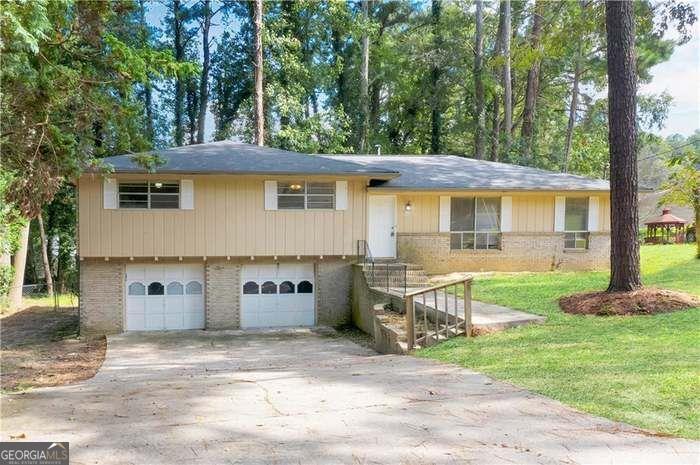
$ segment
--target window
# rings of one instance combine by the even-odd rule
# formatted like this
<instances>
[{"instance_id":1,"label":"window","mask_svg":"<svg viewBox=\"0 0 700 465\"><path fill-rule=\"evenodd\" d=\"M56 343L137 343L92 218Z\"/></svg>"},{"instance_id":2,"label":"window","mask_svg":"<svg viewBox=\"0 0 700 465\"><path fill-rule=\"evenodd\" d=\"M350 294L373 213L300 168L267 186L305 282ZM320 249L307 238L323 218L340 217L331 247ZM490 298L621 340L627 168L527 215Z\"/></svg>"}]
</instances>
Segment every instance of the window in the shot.
<instances>
[{"instance_id":1,"label":"window","mask_svg":"<svg viewBox=\"0 0 700 465\"><path fill-rule=\"evenodd\" d=\"M278 182L278 209L335 209L335 182L311 182L295 181L293 182Z\"/></svg>"},{"instance_id":2,"label":"window","mask_svg":"<svg viewBox=\"0 0 700 465\"><path fill-rule=\"evenodd\" d=\"M261 288L262 290L261 294L276 294L277 292L277 286L274 282L270 281L267 281L262 284Z\"/></svg>"},{"instance_id":3,"label":"window","mask_svg":"<svg viewBox=\"0 0 700 465\"><path fill-rule=\"evenodd\" d=\"M587 249L589 240L588 225L588 210L589 200L587 197L581 198L571 198L567 197L565 201L565 249Z\"/></svg>"},{"instance_id":4,"label":"window","mask_svg":"<svg viewBox=\"0 0 700 465\"><path fill-rule=\"evenodd\" d=\"M128 294L131 295L145 295L146 293L146 289L144 285L142 283L138 282L134 282L129 285L128 290Z\"/></svg>"},{"instance_id":5,"label":"window","mask_svg":"<svg viewBox=\"0 0 700 465\"><path fill-rule=\"evenodd\" d=\"M167 294L170 295L182 295L184 294L184 290L183 285L179 282L172 282L168 284L167 289Z\"/></svg>"},{"instance_id":6,"label":"window","mask_svg":"<svg viewBox=\"0 0 700 465\"><path fill-rule=\"evenodd\" d=\"M148 289L148 295L164 295L164 287L162 283L158 282L153 282L149 284Z\"/></svg>"},{"instance_id":7,"label":"window","mask_svg":"<svg viewBox=\"0 0 700 465\"><path fill-rule=\"evenodd\" d=\"M454 250L471 249L501 249L500 219L500 209L501 199L497 197L489 198L461 197L452 197L451 201L450 248Z\"/></svg>"},{"instance_id":8,"label":"window","mask_svg":"<svg viewBox=\"0 0 700 465\"><path fill-rule=\"evenodd\" d=\"M297 293L300 294L309 294L313 293L313 285L308 281L304 280L299 283L297 287Z\"/></svg>"},{"instance_id":9,"label":"window","mask_svg":"<svg viewBox=\"0 0 700 465\"><path fill-rule=\"evenodd\" d=\"M285 281L280 284L279 289L279 293L282 294L294 294L294 284L289 281Z\"/></svg>"},{"instance_id":10,"label":"window","mask_svg":"<svg viewBox=\"0 0 700 465\"><path fill-rule=\"evenodd\" d=\"M119 208L163 209L179 209L180 186L178 182L123 182L119 184Z\"/></svg>"},{"instance_id":11,"label":"window","mask_svg":"<svg viewBox=\"0 0 700 465\"><path fill-rule=\"evenodd\" d=\"M202 293L202 284L196 281L191 281L187 283L186 288L186 294L189 295L201 295Z\"/></svg>"},{"instance_id":12,"label":"window","mask_svg":"<svg viewBox=\"0 0 700 465\"><path fill-rule=\"evenodd\" d=\"M258 294L259 292L259 287L257 283L253 281L249 281L244 284L243 289L243 294Z\"/></svg>"}]
</instances>

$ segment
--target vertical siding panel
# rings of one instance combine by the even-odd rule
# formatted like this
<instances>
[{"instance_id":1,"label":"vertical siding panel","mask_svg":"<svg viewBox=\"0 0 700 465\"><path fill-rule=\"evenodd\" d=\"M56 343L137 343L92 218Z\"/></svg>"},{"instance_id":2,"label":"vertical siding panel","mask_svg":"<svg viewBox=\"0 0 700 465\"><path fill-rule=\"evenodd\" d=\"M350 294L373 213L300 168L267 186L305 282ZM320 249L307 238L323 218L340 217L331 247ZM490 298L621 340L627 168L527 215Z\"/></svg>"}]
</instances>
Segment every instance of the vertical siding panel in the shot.
<instances>
[{"instance_id":1,"label":"vertical siding panel","mask_svg":"<svg viewBox=\"0 0 700 465\"><path fill-rule=\"evenodd\" d=\"M164 223L165 221L164 216L164 212L160 211L154 215L154 254L160 257L165 256L165 248L164 241L165 231Z\"/></svg>"}]
</instances>

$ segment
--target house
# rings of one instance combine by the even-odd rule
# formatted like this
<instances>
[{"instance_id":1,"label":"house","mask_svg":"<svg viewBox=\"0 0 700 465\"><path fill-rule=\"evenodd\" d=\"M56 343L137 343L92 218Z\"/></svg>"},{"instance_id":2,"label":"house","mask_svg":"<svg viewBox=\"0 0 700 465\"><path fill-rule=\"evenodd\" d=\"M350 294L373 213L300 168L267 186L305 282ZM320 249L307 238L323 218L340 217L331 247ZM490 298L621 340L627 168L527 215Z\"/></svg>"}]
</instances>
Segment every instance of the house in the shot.
<instances>
[{"instance_id":1,"label":"house","mask_svg":"<svg viewBox=\"0 0 700 465\"><path fill-rule=\"evenodd\" d=\"M85 172L78 181L81 326L87 333L196 328L216 329L339 324L350 319L351 266L361 241L367 241L373 258L394 259L422 265L429 274L455 271L581 269L607 267L609 252L609 182L524 167L451 156L327 156L302 154L232 142L218 142L176 148L155 152L164 163L151 173L138 166L129 154L103 160L112 168L108 175L97 171Z\"/></svg>"}]
</instances>

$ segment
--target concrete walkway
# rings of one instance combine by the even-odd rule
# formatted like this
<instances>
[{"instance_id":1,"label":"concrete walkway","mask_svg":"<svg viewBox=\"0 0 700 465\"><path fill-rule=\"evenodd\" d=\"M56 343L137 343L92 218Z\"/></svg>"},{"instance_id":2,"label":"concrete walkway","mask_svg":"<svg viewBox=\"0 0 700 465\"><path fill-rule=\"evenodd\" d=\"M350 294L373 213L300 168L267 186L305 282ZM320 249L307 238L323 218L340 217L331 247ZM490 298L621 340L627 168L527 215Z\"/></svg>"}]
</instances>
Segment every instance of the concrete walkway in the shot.
<instances>
[{"instance_id":1,"label":"concrete walkway","mask_svg":"<svg viewBox=\"0 0 700 465\"><path fill-rule=\"evenodd\" d=\"M2 441L23 433L25 441L70 441L71 465L82 464L417 464L633 464L694 465L700 463L700 445L696 442L652 436L626 425L580 413L558 403L460 367L407 356L379 355L342 338L326 337L307 331L254 334L194 331L190 332L136 333L109 338L107 360L96 377L81 384L2 397Z\"/></svg>"},{"instance_id":2,"label":"concrete walkway","mask_svg":"<svg viewBox=\"0 0 700 465\"><path fill-rule=\"evenodd\" d=\"M475 329L491 331L501 330L521 325L543 323L546 319L545 317L516 310L506 307L472 300L472 324ZM425 306L432 308L436 308L442 312L446 312L450 315L457 315L462 318L464 317L464 303L463 299L455 299L452 295L445 296L444 293L437 293L437 305L435 304L435 293L425 294ZM423 304L423 295L417 297L415 302L419 305ZM455 314L455 304L457 309Z\"/></svg>"}]
</instances>

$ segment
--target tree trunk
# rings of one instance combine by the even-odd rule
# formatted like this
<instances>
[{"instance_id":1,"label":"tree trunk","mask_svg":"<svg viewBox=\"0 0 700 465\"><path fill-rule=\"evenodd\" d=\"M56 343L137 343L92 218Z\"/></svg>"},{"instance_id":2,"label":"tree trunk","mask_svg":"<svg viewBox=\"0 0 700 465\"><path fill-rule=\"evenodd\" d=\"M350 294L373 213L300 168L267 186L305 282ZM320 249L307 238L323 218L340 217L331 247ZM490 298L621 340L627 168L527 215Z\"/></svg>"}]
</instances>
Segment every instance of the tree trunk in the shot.
<instances>
[{"instance_id":1,"label":"tree trunk","mask_svg":"<svg viewBox=\"0 0 700 465\"><path fill-rule=\"evenodd\" d=\"M185 94L185 87L180 76L176 76L175 81L174 121L175 130L174 133L174 141L176 146L180 146L184 145L184 136L183 113ZM173 0L173 38L175 53L175 59L179 62L184 61L184 46L183 41L181 0Z\"/></svg>"},{"instance_id":2,"label":"tree trunk","mask_svg":"<svg viewBox=\"0 0 700 465\"><path fill-rule=\"evenodd\" d=\"M265 118L264 111L263 78L263 48L262 39L263 17L263 0L255 0L254 9L254 45L255 61L254 66L255 70L254 79L255 128L255 143L259 146L264 146L264 122Z\"/></svg>"},{"instance_id":3,"label":"tree trunk","mask_svg":"<svg viewBox=\"0 0 700 465\"><path fill-rule=\"evenodd\" d=\"M369 123L369 39L368 31L369 13L369 0L362 0L362 11L364 24L361 42L362 53L361 58L360 85L360 119L358 139L358 149L359 153L366 153L368 141Z\"/></svg>"},{"instance_id":4,"label":"tree trunk","mask_svg":"<svg viewBox=\"0 0 700 465\"><path fill-rule=\"evenodd\" d=\"M577 113L581 69L580 58L580 45L575 58L575 63L573 79L569 117L567 127L564 158L564 166L563 170L566 174L569 168L570 156L573 134Z\"/></svg>"},{"instance_id":5,"label":"tree trunk","mask_svg":"<svg viewBox=\"0 0 700 465\"><path fill-rule=\"evenodd\" d=\"M37 217L38 226L41 242L41 251L46 287L48 296L52 297L54 293L53 280L51 266L48 254L48 243L43 221L43 215L41 212Z\"/></svg>"},{"instance_id":6,"label":"tree trunk","mask_svg":"<svg viewBox=\"0 0 700 465\"><path fill-rule=\"evenodd\" d=\"M499 157L501 132L500 107L500 103L501 95L499 90L494 90L492 105L492 121L491 152L490 157L491 161L498 161ZM503 33L505 26L505 14L503 2L499 2L499 19L493 55L496 58L503 54ZM497 74L502 77L504 68L500 67L495 70Z\"/></svg>"},{"instance_id":7,"label":"tree trunk","mask_svg":"<svg viewBox=\"0 0 700 465\"><path fill-rule=\"evenodd\" d=\"M529 161L532 151L532 141L537 100L539 91L540 71L541 61L538 56L528 72L525 100L523 115L523 121L521 129L521 137L523 140L523 158ZM544 6L544 0L536 0L530 39L530 46L535 53L539 53L540 42L542 33L542 18Z\"/></svg>"},{"instance_id":8,"label":"tree trunk","mask_svg":"<svg viewBox=\"0 0 700 465\"><path fill-rule=\"evenodd\" d=\"M504 53L505 62L503 70L504 106L504 114L505 146L504 151L506 155L510 152L512 127L512 91L511 68L511 52L510 48L511 38L511 5L510 0L503 0L502 3L504 10L504 18L503 37L502 42Z\"/></svg>"},{"instance_id":9,"label":"tree trunk","mask_svg":"<svg viewBox=\"0 0 700 465\"><path fill-rule=\"evenodd\" d=\"M153 115L152 88L150 82L144 83L143 97L146 116L146 133L151 146L154 144L155 132L154 134ZM148 30L148 24L146 18L146 0L139 0L139 12L141 32L140 37L141 41L145 44L150 45L150 42Z\"/></svg>"},{"instance_id":10,"label":"tree trunk","mask_svg":"<svg viewBox=\"0 0 700 465\"><path fill-rule=\"evenodd\" d=\"M694 201L695 223L695 229L696 245L697 249L696 258L700 260L700 188L697 188L694 193Z\"/></svg>"},{"instance_id":11,"label":"tree trunk","mask_svg":"<svg viewBox=\"0 0 700 465\"><path fill-rule=\"evenodd\" d=\"M188 143L191 145L196 143L197 124L198 104L198 93L196 80L193 78L188 81L187 85L186 102L188 126Z\"/></svg>"},{"instance_id":12,"label":"tree trunk","mask_svg":"<svg viewBox=\"0 0 700 465\"><path fill-rule=\"evenodd\" d=\"M484 151L485 117L484 106L484 91L482 63L483 59L483 0L476 0L476 22L475 45L474 72L475 94L475 111L474 115L475 129L475 155L477 159L484 159L485 154Z\"/></svg>"},{"instance_id":13,"label":"tree trunk","mask_svg":"<svg viewBox=\"0 0 700 465\"><path fill-rule=\"evenodd\" d=\"M20 308L22 304L22 288L24 281L24 276L25 272L28 248L29 232L30 225L28 220L26 224L20 231L19 246L13 258L14 275L8 296L11 308Z\"/></svg>"},{"instance_id":14,"label":"tree trunk","mask_svg":"<svg viewBox=\"0 0 700 465\"><path fill-rule=\"evenodd\" d=\"M208 102L208 85L210 62L210 54L209 31L211 24L211 0L204 0L204 4L202 30L202 40L203 58L202 69L200 78L199 99L199 107L197 119L197 144L204 143L206 114Z\"/></svg>"},{"instance_id":15,"label":"tree trunk","mask_svg":"<svg viewBox=\"0 0 700 465\"><path fill-rule=\"evenodd\" d=\"M347 115L349 109L347 106L348 102L345 76L346 62L344 54L343 35L341 31L335 26L332 30L333 60L334 68L338 69L338 74L336 78L336 105L342 105L344 111Z\"/></svg>"},{"instance_id":16,"label":"tree trunk","mask_svg":"<svg viewBox=\"0 0 700 465\"><path fill-rule=\"evenodd\" d=\"M638 189L636 145L636 78L634 2L606 1L606 8L608 98L609 139L610 153L611 221L611 275L608 291L631 291L641 287L640 264L638 234L638 210L637 193Z\"/></svg>"},{"instance_id":17,"label":"tree trunk","mask_svg":"<svg viewBox=\"0 0 700 465\"><path fill-rule=\"evenodd\" d=\"M442 132L442 90L440 87L440 80L442 73L442 66L440 62L443 49L440 26L441 8L442 10L441 0L432 0L431 9L431 16L433 32L433 47L434 55L431 75L431 153L437 154L442 152L441 134Z\"/></svg>"},{"instance_id":18,"label":"tree trunk","mask_svg":"<svg viewBox=\"0 0 700 465\"><path fill-rule=\"evenodd\" d=\"M500 124L499 99L497 94L494 99L492 104L493 108L492 115L492 138L491 155L490 157L491 161L499 161L500 135Z\"/></svg>"}]
</instances>

